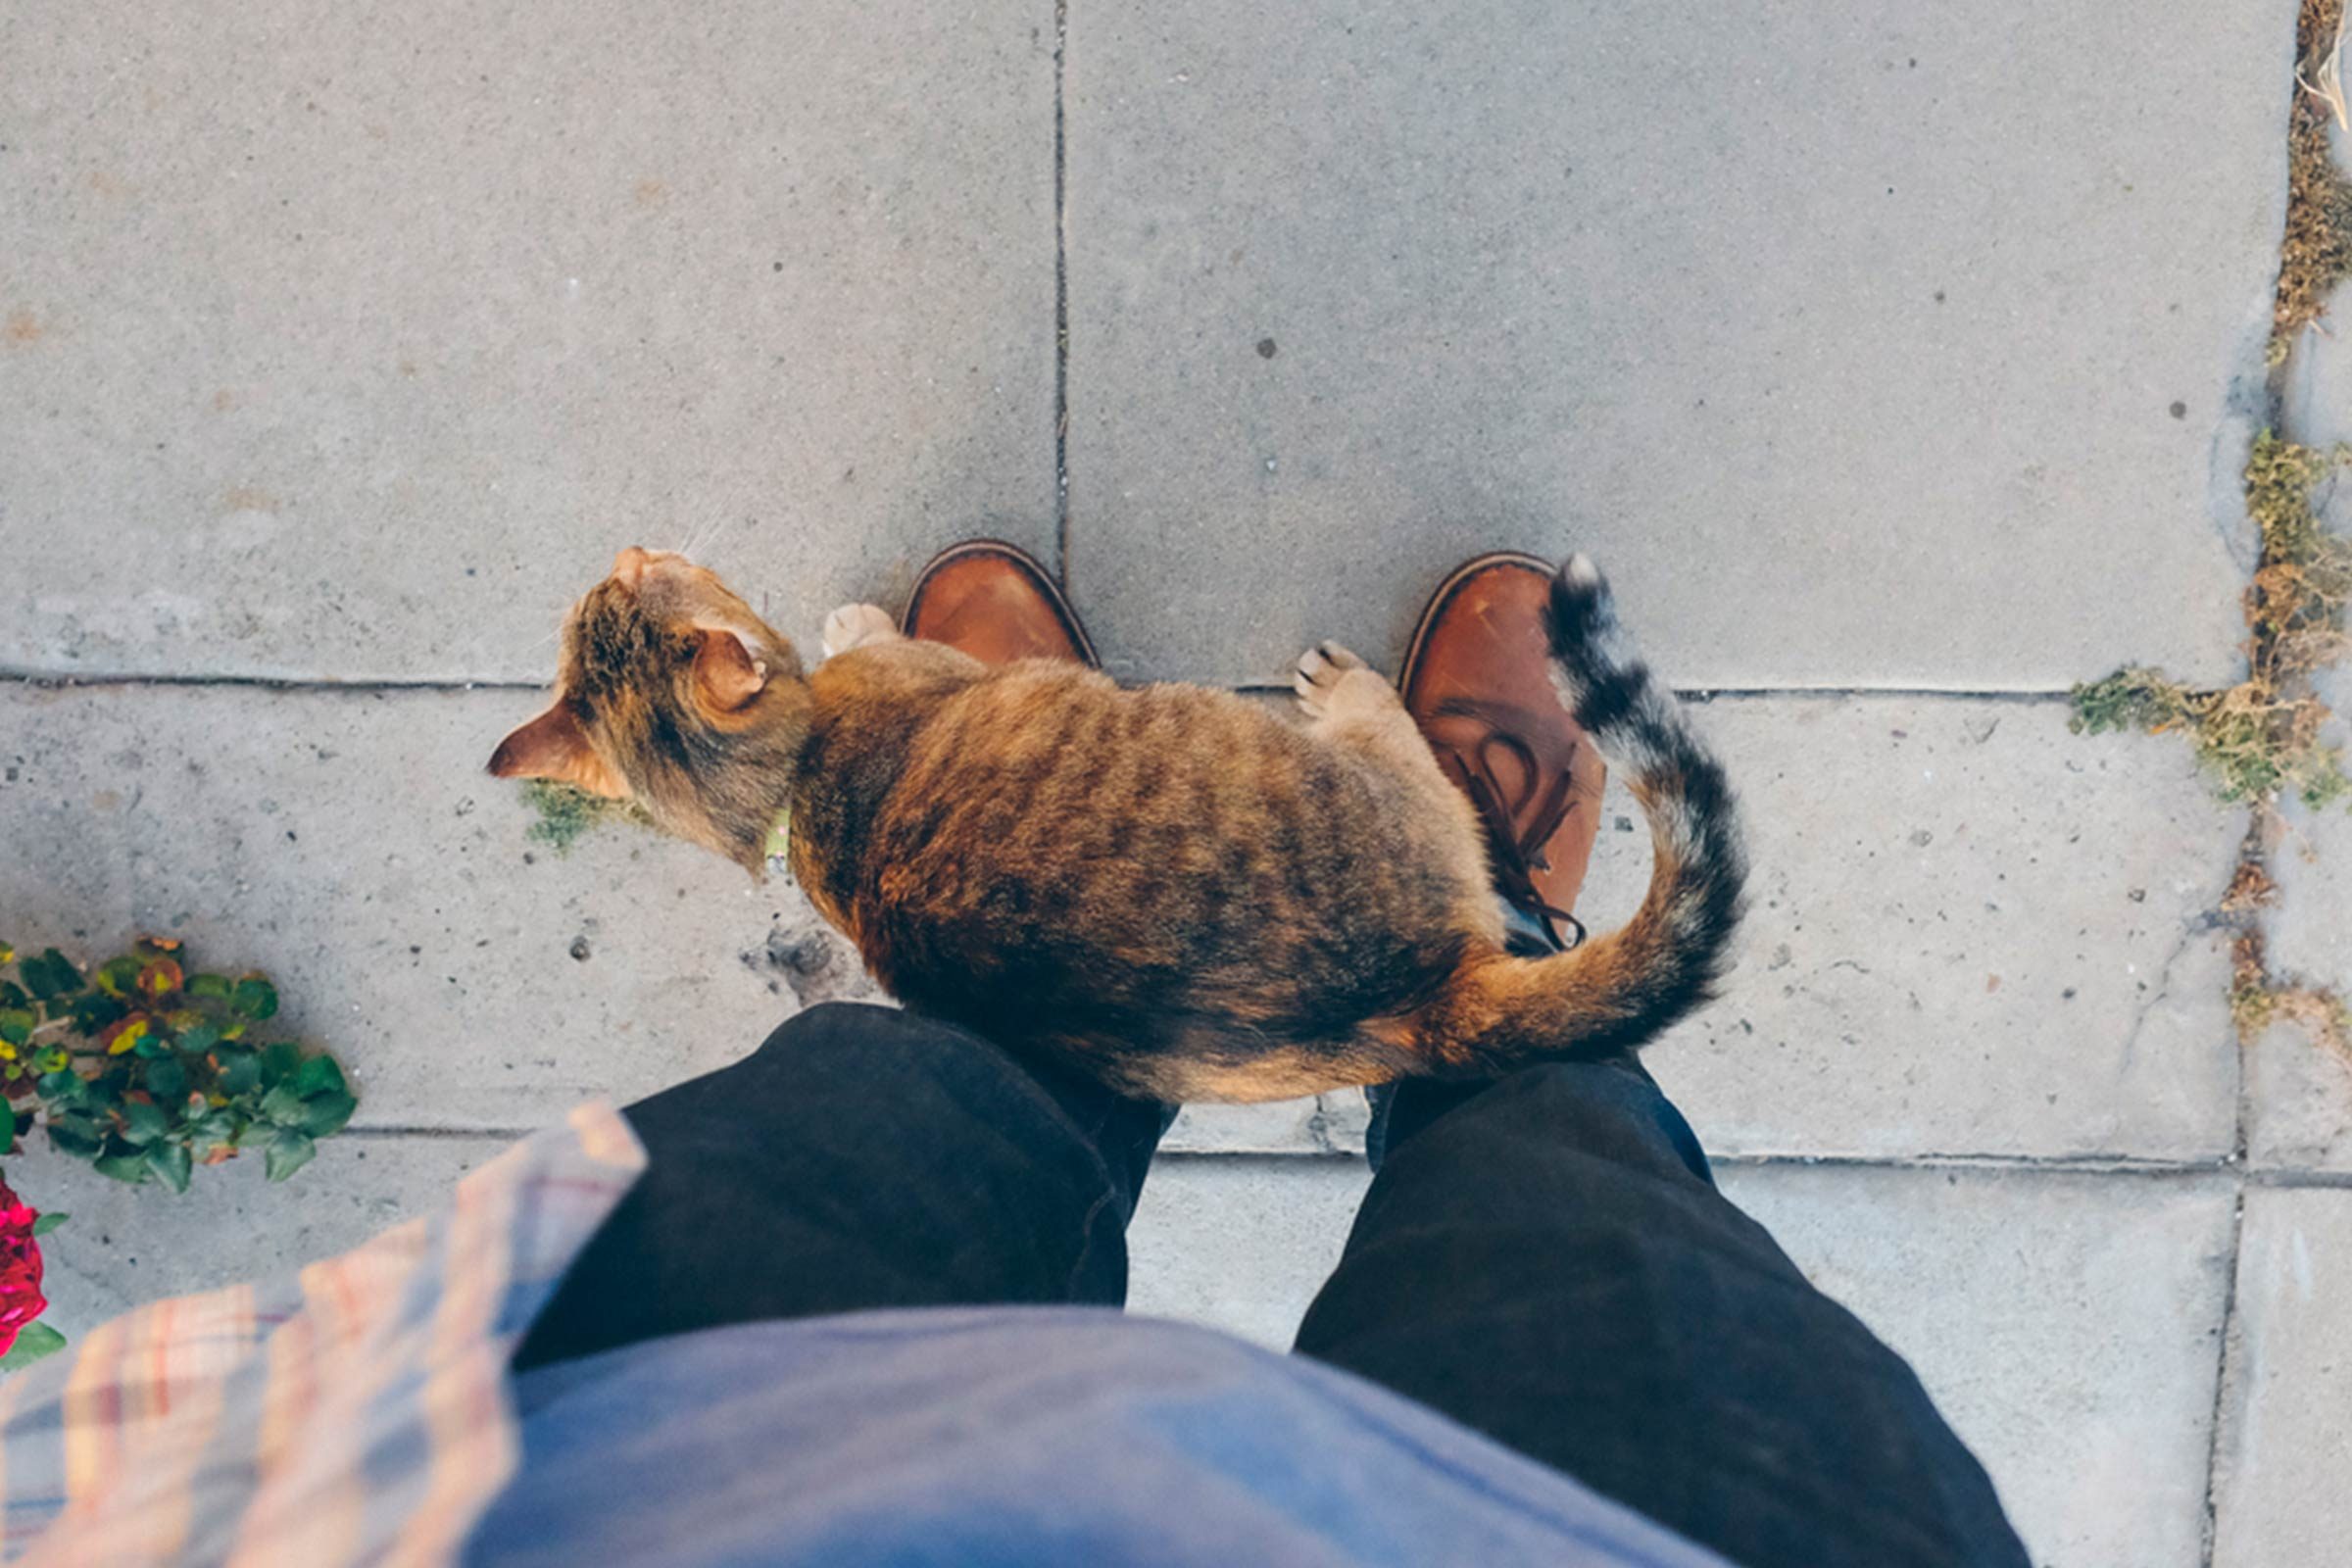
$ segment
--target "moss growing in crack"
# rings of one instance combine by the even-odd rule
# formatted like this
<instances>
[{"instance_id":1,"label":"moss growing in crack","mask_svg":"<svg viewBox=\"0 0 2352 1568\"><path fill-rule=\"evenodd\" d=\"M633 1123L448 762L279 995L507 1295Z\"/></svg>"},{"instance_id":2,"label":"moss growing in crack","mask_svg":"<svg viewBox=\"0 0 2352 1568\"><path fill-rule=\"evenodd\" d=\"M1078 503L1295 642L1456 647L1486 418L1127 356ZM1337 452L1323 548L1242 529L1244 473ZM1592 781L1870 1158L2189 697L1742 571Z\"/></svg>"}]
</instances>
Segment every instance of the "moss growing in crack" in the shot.
<instances>
[{"instance_id":1,"label":"moss growing in crack","mask_svg":"<svg viewBox=\"0 0 2352 1568\"><path fill-rule=\"evenodd\" d=\"M2246 503L2261 538L2261 561L2245 594L2247 678L2230 688L2207 691L2190 688L2154 669L2134 665L2074 689L2074 729L2093 733L2116 730L2185 731L2226 801L2270 803L2291 794L2316 809L2352 794L2340 749L2321 739L2329 711L2309 687L2310 672L2337 661L2345 649L2344 611L2352 596L2352 542L2324 531L2314 512L2314 493L2352 454L2300 447L2266 431L2256 438L2245 475Z\"/></svg>"},{"instance_id":2,"label":"moss growing in crack","mask_svg":"<svg viewBox=\"0 0 2352 1568\"><path fill-rule=\"evenodd\" d=\"M595 795L569 785L544 780L529 780L521 787L524 802L538 816L525 835L533 842L548 846L560 855L567 855L575 843L592 829L616 822L651 825L642 808L632 803Z\"/></svg>"},{"instance_id":3,"label":"moss growing in crack","mask_svg":"<svg viewBox=\"0 0 2352 1568\"><path fill-rule=\"evenodd\" d=\"M2071 694L2076 712L2072 726L2077 732L2145 731L2151 733L2165 732L2195 717L2199 695L2158 671L2144 666L2128 666L2103 680L2076 685Z\"/></svg>"},{"instance_id":4,"label":"moss growing in crack","mask_svg":"<svg viewBox=\"0 0 2352 1568\"><path fill-rule=\"evenodd\" d=\"M2297 24L2297 59L2304 89L2296 93L2290 112L2288 202L2275 303L2270 357L2274 367L2282 362L2294 337L2324 314L2328 294L2352 270L2352 184L2330 159L2328 127L2334 111L2321 85L2335 89L2334 72L2326 69L2336 43L2345 0L2304 0Z\"/></svg>"}]
</instances>

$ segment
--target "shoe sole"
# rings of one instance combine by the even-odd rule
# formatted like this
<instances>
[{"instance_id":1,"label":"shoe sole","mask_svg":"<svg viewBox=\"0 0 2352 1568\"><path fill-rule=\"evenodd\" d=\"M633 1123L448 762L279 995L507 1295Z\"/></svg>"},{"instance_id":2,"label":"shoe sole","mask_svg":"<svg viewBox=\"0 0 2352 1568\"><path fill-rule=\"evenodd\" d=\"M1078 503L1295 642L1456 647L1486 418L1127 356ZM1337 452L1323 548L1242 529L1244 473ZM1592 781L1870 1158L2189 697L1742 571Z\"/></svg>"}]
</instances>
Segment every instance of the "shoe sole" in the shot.
<instances>
[{"instance_id":1,"label":"shoe sole","mask_svg":"<svg viewBox=\"0 0 2352 1568\"><path fill-rule=\"evenodd\" d=\"M1075 612L1053 574L1029 553L1012 543L985 538L966 541L948 548L933 558L918 574L900 621L901 633L910 635L927 586L937 572L954 563L973 557L988 557L1006 561L1022 570L1045 597L1060 624L1080 652L1082 662L1091 668L1101 668L1101 660Z\"/></svg>"}]
</instances>

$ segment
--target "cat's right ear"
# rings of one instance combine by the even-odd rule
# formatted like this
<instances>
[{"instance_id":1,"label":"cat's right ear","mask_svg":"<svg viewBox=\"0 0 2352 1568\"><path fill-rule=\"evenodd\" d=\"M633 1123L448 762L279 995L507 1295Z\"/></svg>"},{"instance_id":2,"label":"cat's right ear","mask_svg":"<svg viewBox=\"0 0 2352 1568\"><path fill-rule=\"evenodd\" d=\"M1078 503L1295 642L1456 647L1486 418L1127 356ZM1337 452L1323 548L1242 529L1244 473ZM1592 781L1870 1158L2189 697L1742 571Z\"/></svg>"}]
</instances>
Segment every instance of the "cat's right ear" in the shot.
<instances>
[{"instance_id":1,"label":"cat's right ear","mask_svg":"<svg viewBox=\"0 0 2352 1568\"><path fill-rule=\"evenodd\" d=\"M614 799L625 799L630 794L624 781L596 754L574 708L561 700L544 712L508 735L491 758L487 770L496 777L544 779L568 784L592 794Z\"/></svg>"},{"instance_id":2,"label":"cat's right ear","mask_svg":"<svg viewBox=\"0 0 2352 1568\"><path fill-rule=\"evenodd\" d=\"M697 629L698 645L694 662L695 688L702 702L715 713L734 713L748 706L766 686L768 675L767 662L754 655L743 636L732 629L705 627Z\"/></svg>"}]
</instances>

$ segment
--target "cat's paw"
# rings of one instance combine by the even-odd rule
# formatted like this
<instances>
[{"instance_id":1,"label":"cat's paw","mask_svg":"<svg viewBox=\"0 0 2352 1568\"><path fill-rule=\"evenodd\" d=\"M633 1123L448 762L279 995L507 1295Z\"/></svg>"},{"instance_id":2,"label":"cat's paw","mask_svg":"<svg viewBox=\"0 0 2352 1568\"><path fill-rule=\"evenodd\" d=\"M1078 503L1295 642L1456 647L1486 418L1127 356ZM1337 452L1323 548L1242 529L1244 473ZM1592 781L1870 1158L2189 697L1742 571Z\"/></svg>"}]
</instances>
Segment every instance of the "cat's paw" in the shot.
<instances>
[{"instance_id":1,"label":"cat's paw","mask_svg":"<svg viewBox=\"0 0 2352 1568\"><path fill-rule=\"evenodd\" d=\"M854 604L839 608L827 616L822 629L823 653L829 658L868 645L902 639L902 634L895 618L879 608L868 604Z\"/></svg>"},{"instance_id":2,"label":"cat's paw","mask_svg":"<svg viewBox=\"0 0 2352 1568\"><path fill-rule=\"evenodd\" d=\"M1341 710L1358 702L1379 700L1382 693L1393 699L1395 691L1360 658L1338 644L1326 640L1302 655L1294 673L1293 685L1301 708L1311 719L1328 719Z\"/></svg>"}]
</instances>

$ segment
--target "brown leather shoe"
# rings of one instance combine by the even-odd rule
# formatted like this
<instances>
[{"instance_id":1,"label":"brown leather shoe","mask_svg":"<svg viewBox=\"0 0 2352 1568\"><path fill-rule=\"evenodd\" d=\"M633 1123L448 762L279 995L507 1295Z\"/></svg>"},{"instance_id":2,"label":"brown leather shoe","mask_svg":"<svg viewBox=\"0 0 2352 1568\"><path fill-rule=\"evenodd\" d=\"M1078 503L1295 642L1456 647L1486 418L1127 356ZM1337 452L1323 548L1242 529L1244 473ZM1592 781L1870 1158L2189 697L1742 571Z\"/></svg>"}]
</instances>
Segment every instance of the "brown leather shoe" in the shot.
<instances>
[{"instance_id":1,"label":"brown leather shoe","mask_svg":"<svg viewBox=\"0 0 2352 1568\"><path fill-rule=\"evenodd\" d=\"M1549 676L1544 612L1555 568L1537 557L1499 552L1473 560L1450 575L1433 597L1408 649L1399 684L1405 704L1446 773L1469 795L1488 830L1497 892L1557 949L1582 940L1583 928L1572 913L1597 835L1606 769L1599 755L1563 707Z\"/></svg>"},{"instance_id":2,"label":"brown leather shoe","mask_svg":"<svg viewBox=\"0 0 2352 1568\"><path fill-rule=\"evenodd\" d=\"M1025 551L1001 541L979 539L953 546L934 559L918 576L901 623L907 637L942 642L992 665L1031 658L1067 659L1099 668L1100 661L1078 618L1051 573Z\"/></svg>"}]
</instances>

